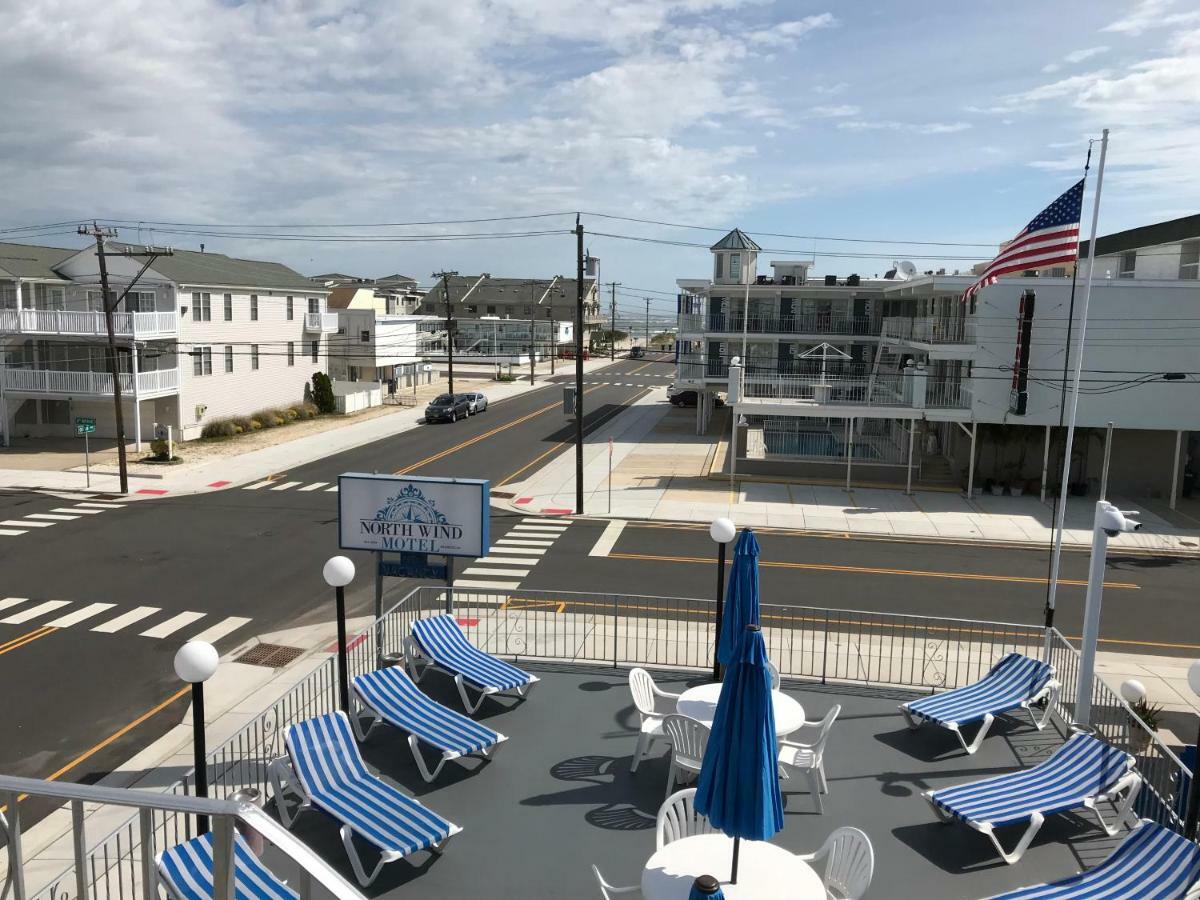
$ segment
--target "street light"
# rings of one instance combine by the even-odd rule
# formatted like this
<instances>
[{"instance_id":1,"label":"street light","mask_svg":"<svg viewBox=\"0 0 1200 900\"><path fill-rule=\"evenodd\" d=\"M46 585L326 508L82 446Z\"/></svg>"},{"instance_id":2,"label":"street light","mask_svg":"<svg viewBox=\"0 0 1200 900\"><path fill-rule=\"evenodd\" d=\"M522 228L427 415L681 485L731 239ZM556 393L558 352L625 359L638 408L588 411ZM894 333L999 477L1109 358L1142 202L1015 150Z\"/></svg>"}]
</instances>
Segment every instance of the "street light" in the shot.
<instances>
[{"instance_id":1,"label":"street light","mask_svg":"<svg viewBox=\"0 0 1200 900\"><path fill-rule=\"evenodd\" d=\"M716 638L714 642L713 673L713 681L720 681L720 666L717 655L722 625L726 555L726 546L736 537L736 527L731 519L724 517L716 518L710 525L709 533L712 540L718 544L716 607Z\"/></svg>"},{"instance_id":2,"label":"street light","mask_svg":"<svg viewBox=\"0 0 1200 900\"><path fill-rule=\"evenodd\" d=\"M349 716L349 684L346 651L346 621L344 589L355 577L355 566L349 558L344 556L335 556L328 559L323 568L323 576L328 585L335 588L337 628L337 656L340 708Z\"/></svg>"},{"instance_id":3,"label":"street light","mask_svg":"<svg viewBox=\"0 0 1200 900\"><path fill-rule=\"evenodd\" d=\"M1075 720L1082 725L1090 724L1091 703L1096 651L1098 640L1107 546L1109 538L1141 529L1142 524L1126 517L1136 515L1133 511L1123 511L1107 501L1101 500L1096 503L1094 520L1093 539L1085 605L1079 676L1077 686Z\"/></svg>"},{"instance_id":4,"label":"street light","mask_svg":"<svg viewBox=\"0 0 1200 900\"><path fill-rule=\"evenodd\" d=\"M1200 768L1200 732L1198 732L1196 748L1192 763L1192 775L1190 782L1185 827L1185 836L1190 840L1194 840L1196 836L1198 815L1200 811ZM1188 672L1188 683L1193 693L1200 697L1200 659L1190 665Z\"/></svg>"},{"instance_id":5,"label":"street light","mask_svg":"<svg viewBox=\"0 0 1200 900\"><path fill-rule=\"evenodd\" d=\"M203 683L213 676L218 666L219 657L214 646L204 641L190 640L179 649L174 658L174 671L180 679L191 684L195 781L195 796L207 798L208 792L205 741L205 718L203 692ZM206 834L209 829L208 816L197 815L197 834Z\"/></svg>"}]
</instances>

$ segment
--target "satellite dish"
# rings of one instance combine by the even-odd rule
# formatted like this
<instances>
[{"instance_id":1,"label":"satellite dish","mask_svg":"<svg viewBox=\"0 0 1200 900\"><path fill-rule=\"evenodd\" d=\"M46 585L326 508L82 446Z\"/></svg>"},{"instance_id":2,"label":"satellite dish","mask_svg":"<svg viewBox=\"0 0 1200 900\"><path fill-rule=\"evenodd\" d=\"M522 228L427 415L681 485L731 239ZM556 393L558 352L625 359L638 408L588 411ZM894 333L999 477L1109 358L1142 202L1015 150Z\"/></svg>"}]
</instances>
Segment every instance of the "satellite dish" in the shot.
<instances>
[{"instance_id":1,"label":"satellite dish","mask_svg":"<svg viewBox=\"0 0 1200 900\"><path fill-rule=\"evenodd\" d=\"M903 276L906 279L916 276L917 270L913 262L906 260L899 262L898 269L898 274Z\"/></svg>"}]
</instances>

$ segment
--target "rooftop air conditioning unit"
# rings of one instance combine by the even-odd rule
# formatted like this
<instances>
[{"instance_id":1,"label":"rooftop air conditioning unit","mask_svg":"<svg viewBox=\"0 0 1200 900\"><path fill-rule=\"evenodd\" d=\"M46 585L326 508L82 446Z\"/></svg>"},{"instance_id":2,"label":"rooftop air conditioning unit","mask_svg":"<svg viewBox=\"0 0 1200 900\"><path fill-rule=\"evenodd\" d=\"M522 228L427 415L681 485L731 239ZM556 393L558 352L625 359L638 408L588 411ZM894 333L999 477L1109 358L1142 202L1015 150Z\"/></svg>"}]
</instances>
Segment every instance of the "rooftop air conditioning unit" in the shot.
<instances>
[{"instance_id":1,"label":"rooftop air conditioning unit","mask_svg":"<svg viewBox=\"0 0 1200 900\"><path fill-rule=\"evenodd\" d=\"M796 275L783 275L780 282L784 285L796 285Z\"/></svg>"},{"instance_id":2,"label":"rooftop air conditioning unit","mask_svg":"<svg viewBox=\"0 0 1200 900\"><path fill-rule=\"evenodd\" d=\"M859 286L860 282L860 276L857 274L852 274L847 277L845 282L847 286Z\"/></svg>"},{"instance_id":3,"label":"rooftop air conditioning unit","mask_svg":"<svg viewBox=\"0 0 1200 900\"><path fill-rule=\"evenodd\" d=\"M826 275L824 278L824 282L825 286L837 286L837 275Z\"/></svg>"}]
</instances>

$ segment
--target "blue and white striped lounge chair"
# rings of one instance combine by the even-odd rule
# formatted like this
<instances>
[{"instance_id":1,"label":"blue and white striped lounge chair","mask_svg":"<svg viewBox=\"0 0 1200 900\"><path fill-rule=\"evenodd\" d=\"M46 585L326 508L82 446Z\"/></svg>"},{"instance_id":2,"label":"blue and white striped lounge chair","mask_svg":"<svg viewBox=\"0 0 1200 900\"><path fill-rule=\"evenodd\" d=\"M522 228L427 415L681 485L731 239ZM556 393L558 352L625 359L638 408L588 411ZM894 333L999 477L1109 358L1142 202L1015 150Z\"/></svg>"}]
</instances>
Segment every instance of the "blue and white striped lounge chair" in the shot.
<instances>
[{"instance_id":1,"label":"blue and white striped lounge chair","mask_svg":"<svg viewBox=\"0 0 1200 900\"><path fill-rule=\"evenodd\" d=\"M285 826L290 827L303 808L317 808L339 821L342 840L359 883L365 887L373 882L383 865L422 850L440 854L449 838L462 830L369 772L359 752L347 716L339 711L294 724L285 731L286 756L270 763L269 771L278 810ZM356 835L379 850L381 859L369 874L365 870L352 838ZM289 791L301 799L295 810L290 809L285 795Z\"/></svg>"},{"instance_id":2,"label":"blue and white striped lounge chair","mask_svg":"<svg viewBox=\"0 0 1200 900\"><path fill-rule=\"evenodd\" d=\"M1034 767L962 785L924 792L923 796L943 821L957 820L988 836L1005 862L1012 864L1019 860L1042 825L1046 816L1083 807L1092 810L1102 828L1112 837L1127 820L1142 779L1133 769L1134 760L1132 756L1088 734L1075 734L1047 759ZM1012 852L1005 851L993 832L997 827L1027 823L1026 829ZM1116 822L1112 827L1106 823L1097 805L1099 800L1109 800L1117 806Z\"/></svg>"},{"instance_id":3,"label":"blue and white striped lounge chair","mask_svg":"<svg viewBox=\"0 0 1200 900\"><path fill-rule=\"evenodd\" d=\"M408 744L425 781L433 782L447 761L475 754L489 760L506 737L460 713L442 706L421 692L401 667L393 666L364 674L352 679L352 689L357 708L350 719L356 735L361 742L380 721L408 732ZM419 746L422 741L441 753L441 759L431 773ZM363 718L369 719L364 729Z\"/></svg>"},{"instance_id":4,"label":"blue and white striped lounge chair","mask_svg":"<svg viewBox=\"0 0 1200 900\"><path fill-rule=\"evenodd\" d=\"M916 729L924 722L931 722L948 729L954 733L968 754L975 753L986 736L996 716L1019 708L1028 711L1033 724L1039 730L1043 729L1056 702L1060 687L1054 676L1054 666L1018 653L1008 653L997 662L983 679L973 684L901 704L900 709L910 728ZM968 744L961 731L962 726L980 722L975 738ZM1039 718L1031 707L1046 699L1045 710Z\"/></svg>"},{"instance_id":5,"label":"blue and white striped lounge chair","mask_svg":"<svg viewBox=\"0 0 1200 900\"><path fill-rule=\"evenodd\" d=\"M1054 882L1019 889L995 896L990 900L1117 900L1134 897L1140 900L1193 900L1200 895L1200 847L1174 831L1144 819L1103 862L1088 871Z\"/></svg>"},{"instance_id":6,"label":"blue and white striped lounge chair","mask_svg":"<svg viewBox=\"0 0 1200 900\"><path fill-rule=\"evenodd\" d=\"M173 900L212 900L214 893L213 835L207 833L159 853L156 858L159 880ZM234 836L235 900L299 900L299 894L291 889L264 866L239 834Z\"/></svg>"},{"instance_id":7,"label":"blue and white striped lounge chair","mask_svg":"<svg viewBox=\"0 0 1200 900\"><path fill-rule=\"evenodd\" d=\"M444 613L443 615L417 619L413 624L411 637L405 641L405 655L413 681L418 683L428 667L438 668L453 676L465 709L470 714L478 710L486 696L510 693L525 697L539 679L515 666L480 650L470 643L453 617ZM467 692L468 685L480 694L473 704Z\"/></svg>"}]
</instances>

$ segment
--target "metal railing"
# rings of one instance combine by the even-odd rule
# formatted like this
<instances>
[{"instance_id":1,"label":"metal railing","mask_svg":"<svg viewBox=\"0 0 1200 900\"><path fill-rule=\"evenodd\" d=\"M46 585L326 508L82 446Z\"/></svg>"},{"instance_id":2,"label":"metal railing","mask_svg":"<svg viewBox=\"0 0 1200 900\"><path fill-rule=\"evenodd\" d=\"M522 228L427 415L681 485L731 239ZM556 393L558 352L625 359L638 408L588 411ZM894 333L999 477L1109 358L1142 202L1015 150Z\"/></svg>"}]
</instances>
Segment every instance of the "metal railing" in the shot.
<instances>
[{"instance_id":1,"label":"metal railing","mask_svg":"<svg viewBox=\"0 0 1200 900\"><path fill-rule=\"evenodd\" d=\"M337 313L321 312L309 312L305 314L305 329L310 332L316 332L327 333L336 332L338 328L338 318Z\"/></svg>"},{"instance_id":2,"label":"metal railing","mask_svg":"<svg viewBox=\"0 0 1200 900\"><path fill-rule=\"evenodd\" d=\"M912 380L901 374L883 374L875 376L861 375L784 375L747 376L744 381L745 398L803 400L818 404L903 407L912 405Z\"/></svg>"},{"instance_id":3,"label":"metal railing","mask_svg":"<svg viewBox=\"0 0 1200 900\"><path fill-rule=\"evenodd\" d=\"M875 336L880 334L881 320L865 315L828 314L810 313L790 315L751 315L748 324L741 314L680 314L678 323L681 333L728 333L739 334L745 331L752 334L776 333L791 334Z\"/></svg>"},{"instance_id":4,"label":"metal railing","mask_svg":"<svg viewBox=\"0 0 1200 900\"><path fill-rule=\"evenodd\" d=\"M931 344L975 344L975 322L953 317L887 317L882 320L882 337Z\"/></svg>"},{"instance_id":5,"label":"metal railing","mask_svg":"<svg viewBox=\"0 0 1200 900\"><path fill-rule=\"evenodd\" d=\"M939 381L927 380L926 386L925 407L935 409L971 409L973 400L973 394L970 386L966 383L958 381Z\"/></svg>"},{"instance_id":6,"label":"metal railing","mask_svg":"<svg viewBox=\"0 0 1200 900\"><path fill-rule=\"evenodd\" d=\"M98 311L81 310L21 309L2 309L0 313L0 333L53 334L106 337L107 329L104 314ZM114 336L150 338L157 336L171 336L178 333L178 314L174 311L156 311L138 312L118 311L113 313Z\"/></svg>"},{"instance_id":7,"label":"metal railing","mask_svg":"<svg viewBox=\"0 0 1200 900\"><path fill-rule=\"evenodd\" d=\"M112 376L107 372L56 370L5 367L0 372L3 386L6 391L48 394L112 396L113 391ZM176 391L179 386L179 370L175 368L139 372L137 378L137 392L141 395ZM119 373L121 389L124 395L132 396L134 392L133 373Z\"/></svg>"},{"instance_id":8,"label":"metal railing","mask_svg":"<svg viewBox=\"0 0 1200 900\"><path fill-rule=\"evenodd\" d=\"M847 436L844 429L830 428L813 429L792 427L792 419L767 419L763 426L763 449L772 457L784 456L803 461L845 461L848 450ZM853 445L853 460L874 464L905 465L907 457L907 448L897 443L888 435L855 434Z\"/></svg>"}]
</instances>

